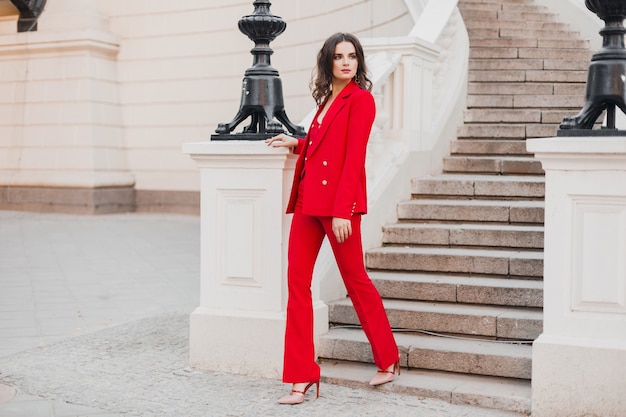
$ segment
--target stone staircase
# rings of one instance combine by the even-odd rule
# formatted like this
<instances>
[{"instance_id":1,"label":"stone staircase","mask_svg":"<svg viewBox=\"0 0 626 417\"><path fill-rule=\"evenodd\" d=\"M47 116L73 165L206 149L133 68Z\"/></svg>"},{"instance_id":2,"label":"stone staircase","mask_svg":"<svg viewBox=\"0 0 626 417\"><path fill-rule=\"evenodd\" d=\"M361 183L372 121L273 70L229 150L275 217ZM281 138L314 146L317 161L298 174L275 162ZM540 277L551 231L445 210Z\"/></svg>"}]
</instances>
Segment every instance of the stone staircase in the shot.
<instances>
[{"instance_id":1,"label":"stone staircase","mask_svg":"<svg viewBox=\"0 0 626 417\"><path fill-rule=\"evenodd\" d=\"M564 116L577 114L582 107L588 66L591 56L588 43L531 0L459 0L459 8L467 25L470 41L468 107L456 141L451 144L451 155L444 160L444 172L439 175L411 180L412 200L398 203L398 223L383 227L383 246L366 252L366 265L382 296L401 351L402 375L392 383L378 389L521 413L530 413L531 343L542 331L544 179L541 164L526 152L525 138L554 136ZM321 339L319 351L325 381L364 387L375 371L371 351L349 299L330 303L331 331Z\"/></svg>"}]
</instances>

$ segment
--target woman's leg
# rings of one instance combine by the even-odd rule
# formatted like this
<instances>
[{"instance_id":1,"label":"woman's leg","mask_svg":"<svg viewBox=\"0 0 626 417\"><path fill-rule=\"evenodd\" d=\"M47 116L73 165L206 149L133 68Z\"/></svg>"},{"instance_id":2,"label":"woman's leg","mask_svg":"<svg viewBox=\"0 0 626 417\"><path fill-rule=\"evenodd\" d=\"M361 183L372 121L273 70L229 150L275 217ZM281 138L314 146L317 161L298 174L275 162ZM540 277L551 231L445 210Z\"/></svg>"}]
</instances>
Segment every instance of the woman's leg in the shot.
<instances>
[{"instance_id":1,"label":"woman's leg","mask_svg":"<svg viewBox=\"0 0 626 417\"><path fill-rule=\"evenodd\" d=\"M297 211L293 216L290 232L288 255L288 297L284 353L283 382L290 383L314 382L320 379L320 369L315 360L312 299L311 292L311 284L314 265L325 234L324 229L317 218L303 215Z\"/></svg>"},{"instance_id":2,"label":"woman's leg","mask_svg":"<svg viewBox=\"0 0 626 417\"><path fill-rule=\"evenodd\" d=\"M352 226L352 235L342 243L338 243L331 230L332 218L323 218L323 224L330 241L338 266L347 290L358 316L364 331L372 347L374 360L378 367L383 370L388 368L398 361L398 349L379 293L368 276L364 266L361 236L361 215L356 215L351 218Z\"/></svg>"}]
</instances>

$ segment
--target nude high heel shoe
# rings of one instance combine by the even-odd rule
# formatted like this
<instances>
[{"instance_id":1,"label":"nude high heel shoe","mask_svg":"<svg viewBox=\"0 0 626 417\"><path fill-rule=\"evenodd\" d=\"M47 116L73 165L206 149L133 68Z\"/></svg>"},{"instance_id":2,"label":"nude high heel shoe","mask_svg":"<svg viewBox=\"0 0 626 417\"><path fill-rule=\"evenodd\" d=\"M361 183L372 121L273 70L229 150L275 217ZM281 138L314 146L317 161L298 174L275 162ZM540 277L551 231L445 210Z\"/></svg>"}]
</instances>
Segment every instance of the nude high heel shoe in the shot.
<instances>
[{"instance_id":1,"label":"nude high heel shoe","mask_svg":"<svg viewBox=\"0 0 626 417\"><path fill-rule=\"evenodd\" d=\"M400 359L393 364L392 370L378 370L375 376L370 380L369 385L374 386L381 385L393 381L395 377L396 368L400 376L400 363L399 365Z\"/></svg>"},{"instance_id":2,"label":"nude high heel shoe","mask_svg":"<svg viewBox=\"0 0 626 417\"><path fill-rule=\"evenodd\" d=\"M313 382L309 382L306 386L302 391L294 389L288 394L280 398L277 402L281 404L293 405L302 403L304 401L305 395L308 390L312 385L316 384L316 399L319 398L319 390L320 380Z\"/></svg>"}]
</instances>

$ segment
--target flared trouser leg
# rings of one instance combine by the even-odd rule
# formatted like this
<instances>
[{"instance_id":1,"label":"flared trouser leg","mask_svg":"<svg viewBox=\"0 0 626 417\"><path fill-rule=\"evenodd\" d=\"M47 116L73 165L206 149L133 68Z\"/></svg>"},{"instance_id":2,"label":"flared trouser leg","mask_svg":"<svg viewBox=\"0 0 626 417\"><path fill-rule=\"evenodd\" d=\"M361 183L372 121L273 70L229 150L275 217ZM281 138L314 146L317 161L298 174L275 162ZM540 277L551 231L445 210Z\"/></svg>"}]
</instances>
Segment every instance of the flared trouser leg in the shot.
<instances>
[{"instance_id":1,"label":"flared trouser leg","mask_svg":"<svg viewBox=\"0 0 626 417\"><path fill-rule=\"evenodd\" d=\"M309 382L318 380L320 375L319 365L315 362L315 356L311 286L314 265L325 234L329 238L339 269L364 331L372 347L374 360L379 368L384 369L396 362L398 358L398 349L380 296L365 270L361 240L361 215L352 216L352 235L344 243L338 243L332 232L332 218L306 216L296 211L292 220L289 242L289 250L288 285L289 293L285 339L285 350L283 374L283 381L287 383Z\"/></svg>"},{"instance_id":2,"label":"flared trouser leg","mask_svg":"<svg viewBox=\"0 0 626 417\"><path fill-rule=\"evenodd\" d=\"M326 227L330 242L343 280L362 327L371 345L374 361L379 369L386 369L397 361L399 353L382 300L378 291L369 277L365 269L361 238L361 215L356 215L351 218L352 226L352 235L342 243L338 243L332 233L330 220Z\"/></svg>"},{"instance_id":3,"label":"flared trouser leg","mask_svg":"<svg viewBox=\"0 0 626 417\"><path fill-rule=\"evenodd\" d=\"M315 359L313 309L312 303L311 286L314 265L325 235L324 230L317 218L303 215L297 210L292 219L289 239L288 262L288 297L284 351L283 382L290 383L312 382L320 379L320 369Z\"/></svg>"}]
</instances>

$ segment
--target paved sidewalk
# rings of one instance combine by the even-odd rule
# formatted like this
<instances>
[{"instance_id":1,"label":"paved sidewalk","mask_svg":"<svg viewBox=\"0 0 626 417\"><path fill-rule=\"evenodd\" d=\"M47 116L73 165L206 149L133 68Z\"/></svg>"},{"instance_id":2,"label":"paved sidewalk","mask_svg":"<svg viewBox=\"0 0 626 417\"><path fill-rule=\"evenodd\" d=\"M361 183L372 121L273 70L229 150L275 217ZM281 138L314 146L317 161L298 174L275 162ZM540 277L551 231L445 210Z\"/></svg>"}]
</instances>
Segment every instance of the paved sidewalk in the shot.
<instances>
[{"instance_id":1,"label":"paved sidewalk","mask_svg":"<svg viewBox=\"0 0 626 417\"><path fill-rule=\"evenodd\" d=\"M383 389L354 389L322 383L320 399L314 401L314 394L308 394L305 403L296 407L278 405L275 400L289 389L279 381L217 373L197 371L188 367L188 315L199 304L199 218L194 216L135 214L92 216L55 215L0 211L0 417L68 417L91 416L107 417L284 416L338 416L502 417L520 415L386 393Z\"/></svg>"}]
</instances>

